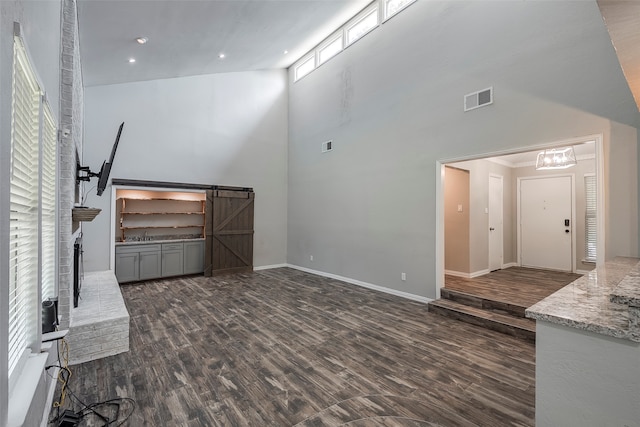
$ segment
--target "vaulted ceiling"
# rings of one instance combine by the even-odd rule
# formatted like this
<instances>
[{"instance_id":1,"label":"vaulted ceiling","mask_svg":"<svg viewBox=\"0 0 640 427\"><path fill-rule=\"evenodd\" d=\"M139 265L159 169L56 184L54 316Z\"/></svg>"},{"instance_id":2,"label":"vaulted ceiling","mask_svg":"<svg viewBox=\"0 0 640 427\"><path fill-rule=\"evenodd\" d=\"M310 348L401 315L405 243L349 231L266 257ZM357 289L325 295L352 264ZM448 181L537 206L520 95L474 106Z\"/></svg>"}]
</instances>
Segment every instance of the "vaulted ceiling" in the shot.
<instances>
[{"instance_id":1,"label":"vaulted ceiling","mask_svg":"<svg viewBox=\"0 0 640 427\"><path fill-rule=\"evenodd\" d=\"M289 66L372 1L370 0L109 0L78 0L80 39L84 84L88 86L206 74L276 68L285 68ZM135 41L139 37L148 37L148 42L142 46ZM134 58L136 63L130 63L129 58Z\"/></svg>"},{"instance_id":2,"label":"vaulted ceiling","mask_svg":"<svg viewBox=\"0 0 640 427\"><path fill-rule=\"evenodd\" d=\"M216 73L278 68L286 68L311 49L371 2L370 0L89 0L78 0L80 38L84 83L88 86ZM599 6L629 86L640 110L640 1L618 0L597 0ZM135 41L139 37L146 37L149 41L142 46Z\"/></svg>"}]
</instances>

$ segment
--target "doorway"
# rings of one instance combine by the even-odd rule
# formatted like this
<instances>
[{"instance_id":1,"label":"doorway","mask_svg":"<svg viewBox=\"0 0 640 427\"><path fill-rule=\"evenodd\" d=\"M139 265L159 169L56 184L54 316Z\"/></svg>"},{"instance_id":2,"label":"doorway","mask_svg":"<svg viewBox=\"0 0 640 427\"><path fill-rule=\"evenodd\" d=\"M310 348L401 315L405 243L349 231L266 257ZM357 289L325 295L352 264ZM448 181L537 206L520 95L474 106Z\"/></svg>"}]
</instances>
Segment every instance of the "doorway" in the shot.
<instances>
[{"instance_id":1,"label":"doorway","mask_svg":"<svg viewBox=\"0 0 640 427\"><path fill-rule=\"evenodd\" d=\"M445 239L444 185L445 177L444 170L445 166L459 166L466 169L465 165L478 160L490 161L493 166L486 167L487 172L503 175L504 194L503 219L503 252L502 269L520 265L517 237L517 185L516 178L538 174L534 168L536 155L539 151L549 148L566 146L570 145L575 147L578 160L590 159L592 170L591 175L596 175L597 199L596 226L597 234L596 244L598 265L604 258L604 197L602 197L604 186L602 179L604 173L603 142L603 135L591 135L547 144L543 144L509 152L492 153L476 156L470 156L437 161L436 188L436 299L441 297L440 290L444 287L445 263L444 243ZM489 184L489 177L483 179L472 179L471 207L476 216L472 221L471 239L476 241L471 256L473 260L485 259L484 273L490 272L489 255L490 245L488 235L490 231L489 220L489 203L488 195L478 203L478 195L473 191L474 183L484 182L488 189ZM571 172L575 174L574 183L577 192L576 207L570 222L570 234L576 234L576 241L572 246L573 270L583 273L593 268L594 264L589 265L582 259L583 243L581 235L583 227L582 185L584 168ZM476 262L471 278L483 273L480 263ZM506 164L513 173L498 171L496 164ZM474 227L475 221L483 215L485 227L479 226ZM496 258L491 254L491 268L497 265ZM477 207L474 211L474 202Z\"/></svg>"}]
</instances>

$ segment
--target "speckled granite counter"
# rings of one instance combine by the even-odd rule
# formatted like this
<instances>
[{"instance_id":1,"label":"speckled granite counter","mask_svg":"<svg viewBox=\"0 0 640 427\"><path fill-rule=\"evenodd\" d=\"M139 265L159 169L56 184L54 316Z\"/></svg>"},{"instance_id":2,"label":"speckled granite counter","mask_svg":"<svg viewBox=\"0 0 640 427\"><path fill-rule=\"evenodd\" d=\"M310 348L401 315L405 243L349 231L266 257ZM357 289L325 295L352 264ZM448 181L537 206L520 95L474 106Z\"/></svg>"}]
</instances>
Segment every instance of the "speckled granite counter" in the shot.
<instances>
[{"instance_id":1,"label":"speckled granite counter","mask_svg":"<svg viewBox=\"0 0 640 427\"><path fill-rule=\"evenodd\" d=\"M181 238L179 239L167 239L151 240L129 241L119 242L115 242L115 246L137 245L144 244L154 244L171 243L175 243L195 241L204 241L206 238Z\"/></svg>"},{"instance_id":2,"label":"speckled granite counter","mask_svg":"<svg viewBox=\"0 0 640 427\"><path fill-rule=\"evenodd\" d=\"M526 316L530 318L632 341L640 342L640 264L638 259L618 257L608 262L527 309Z\"/></svg>"}]
</instances>

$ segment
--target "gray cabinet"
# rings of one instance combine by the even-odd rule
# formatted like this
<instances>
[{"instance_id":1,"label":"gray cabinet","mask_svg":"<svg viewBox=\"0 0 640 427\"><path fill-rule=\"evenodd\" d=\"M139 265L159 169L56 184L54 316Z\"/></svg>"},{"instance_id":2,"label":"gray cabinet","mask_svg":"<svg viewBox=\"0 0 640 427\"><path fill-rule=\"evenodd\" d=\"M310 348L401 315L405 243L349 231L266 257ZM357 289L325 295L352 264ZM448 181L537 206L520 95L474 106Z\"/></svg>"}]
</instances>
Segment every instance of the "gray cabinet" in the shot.
<instances>
[{"instance_id":1,"label":"gray cabinet","mask_svg":"<svg viewBox=\"0 0 640 427\"><path fill-rule=\"evenodd\" d=\"M188 242L184 242L184 259L183 263L184 267L184 274L194 274L203 273L204 271L205 241L201 240L200 241Z\"/></svg>"},{"instance_id":2,"label":"gray cabinet","mask_svg":"<svg viewBox=\"0 0 640 427\"><path fill-rule=\"evenodd\" d=\"M205 244L204 240L191 241L172 243L147 243L120 245L115 248L115 272L118 282L122 283L188 274L196 274L204 272L204 258Z\"/></svg>"},{"instance_id":3,"label":"gray cabinet","mask_svg":"<svg viewBox=\"0 0 640 427\"><path fill-rule=\"evenodd\" d=\"M116 271L116 276L119 283L156 278L161 276L161 265L160 261L161 249L161 245L155 244L142 244L140 245L134 245L120 246L116 247L115 267Z\"/></svg>"},{"instance_id":4,"label":"gray cabinet","mask_svg":"<svg viewBox=\"0 0 640 427\"><path fill-rule=\"evenodd\" d=\"M183 271L183 243L166 243L162 245L162 277L176 276L184 274Z\"/></svg>"},{"instance_id":5,"label":"gray cabinet","mask_svg":"<svg viewBox=\"0 0 640 427\"><path fill-rule=\"evenodd\" d=\"M116 248L115 264L116 276L119 283L139 280L139 252L123 252L119 253L118 248Z\"/></svg>"}]
</instances>

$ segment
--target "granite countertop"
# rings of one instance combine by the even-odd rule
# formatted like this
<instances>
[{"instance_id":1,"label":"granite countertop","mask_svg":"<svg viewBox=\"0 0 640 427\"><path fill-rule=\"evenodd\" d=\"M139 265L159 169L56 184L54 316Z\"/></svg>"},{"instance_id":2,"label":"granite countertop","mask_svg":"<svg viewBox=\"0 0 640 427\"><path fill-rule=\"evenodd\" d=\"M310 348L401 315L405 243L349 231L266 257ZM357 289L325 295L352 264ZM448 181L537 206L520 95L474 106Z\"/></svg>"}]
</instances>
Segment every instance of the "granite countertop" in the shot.
<instances>
[{"instance_id":1,"label":"granite countertop","mask_svg":"<svg viewBox=\"0 0 640 427\"><path fill-rule=\"evenodd\" d=\"M640 305L640 268L639 259L633 258L617 257L592 271L527 309L525 317L549 322L614 337L640 342L640 334L630 328L630 305Z\"/></svg>"},{"instance_id":2,"label":"granite countertop","mask_svg":"<svg viewBox=\"0 0 640 427\"><path fill-rule=\"evenodd\" d=\"M175 243L195 241L204 241L206 238L182 238L180 239L174 239L152 240L130 241L119 242L115 242L115 246L137 245L146 244L154 244L171 243Z\"/></svg>"}]
</instances>

